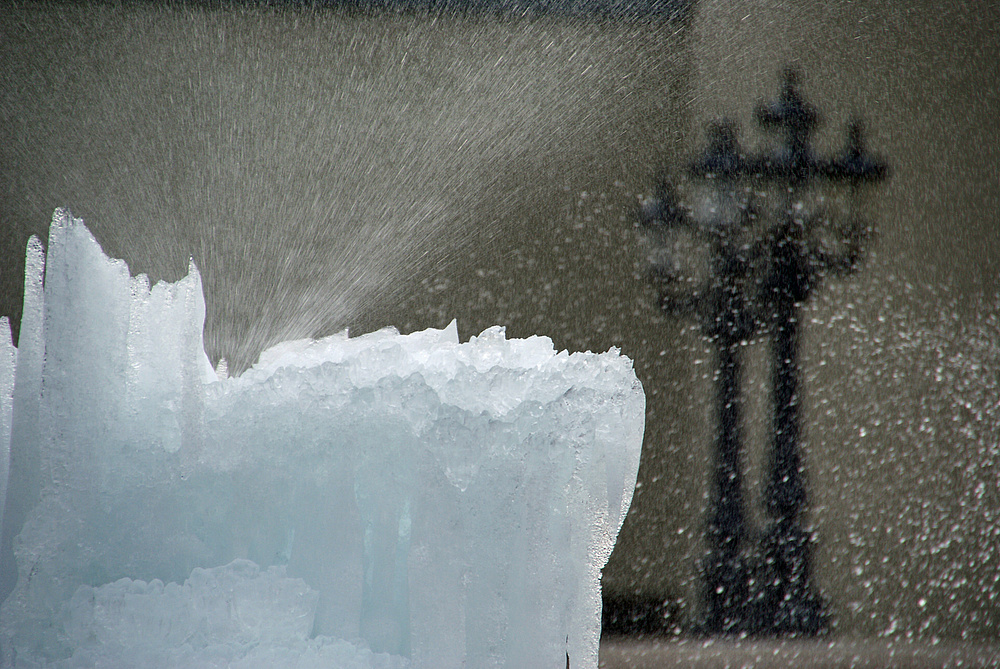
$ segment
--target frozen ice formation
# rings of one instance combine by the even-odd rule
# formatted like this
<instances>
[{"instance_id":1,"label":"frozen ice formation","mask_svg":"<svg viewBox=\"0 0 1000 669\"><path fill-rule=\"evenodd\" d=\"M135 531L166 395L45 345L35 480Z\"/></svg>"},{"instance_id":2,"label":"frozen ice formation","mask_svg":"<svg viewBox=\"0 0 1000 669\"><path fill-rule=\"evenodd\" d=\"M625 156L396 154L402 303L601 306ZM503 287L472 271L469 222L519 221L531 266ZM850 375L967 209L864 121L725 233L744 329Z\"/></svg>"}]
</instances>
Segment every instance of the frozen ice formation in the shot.
<instances>
[{"instance_id":1,"label":"frozen ice formation","mask_svg":"<svg viewBox=\"0 0 1000 669\"><path fill-rule=\"evenodd\" d=\"M228 565L211 569L195 568L185 584L135 581L127 578L98 587L80 586L62 612L61 635L74 652L72 658L58 664L67 667L182 667L189 669L202 667L261 668L289 666L322 669L331 667L404 669L408 662L397 656L375 653L342 640L311 636L318 593L301 580L285 577L286 566L272 566L264 572L250 560L236 560Z\"/></svg>"},{"instance_id":2,"label":"frozen ice formation","mask_svg":"<svg viewBox=\"0 0 1000 669\"><path fill-rule=\"evenodd\" d=\"M600 576L632 499L642 441L645 398L628 359L614 350L603 354L555 352L548 337L508 340L498 327L460 344L455 326L403 335L388 329L362 336L286 342L264 352L255 366L236 378L212 369L202 346L204 302L197 269L173 285L131 276L124 262L107 258L82 222L58 209L51 225L47 256L36 238L28 244L24 311L17 350L10 343L7 321L0 321L0 487L5 537L13 537L13 554L0 555L14 588L0 608L0 643L4 666L517 667L596 667L601 613Z\"/></svg>"}]
</instances>

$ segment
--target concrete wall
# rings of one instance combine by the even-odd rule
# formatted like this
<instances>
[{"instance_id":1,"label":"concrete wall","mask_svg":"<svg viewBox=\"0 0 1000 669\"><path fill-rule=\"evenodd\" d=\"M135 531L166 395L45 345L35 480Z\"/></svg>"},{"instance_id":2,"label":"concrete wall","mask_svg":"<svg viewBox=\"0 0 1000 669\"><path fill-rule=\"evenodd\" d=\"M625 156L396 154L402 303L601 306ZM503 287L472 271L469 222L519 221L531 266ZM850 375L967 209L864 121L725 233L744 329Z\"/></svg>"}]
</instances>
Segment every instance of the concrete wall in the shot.
<instances>
[{"instance_id":1,"label":"concrete wall","mask_svg":"<svg viewBox=\"0 0 1000 669\"><path fill-rule=\"evenodd\" d=\"M22 249L29 233L43 234L53 207L68 205L90 225L109 253L156 278L177 279L192 255L206 278L209 353L246 366L263 346L283 338L395 324L404 331L458 321L463 338L499 322L514 336L549 334L560 348L604 350L616 345L634 359L648 396L647 437L634 507L604 577L606 592L682 599L682 614L693 616L695 561L700 554L711 434L712 354L691 324L663 317L642 274L643 257L633 225L637 198L651 191L657 174L700 148L704 120L726 114L742 120L745 144L756 145L750 114L756 100L776 93L781 65L799 65L806 95L827 117L818 142L825 151L840 146L847 117L856 112L869 120L871 146L890 159L894 172L869 214L880 230L866 265L855 277L827 282L804 312L805 445L816 545L816 574L841 634L991 639L997 634L998 496L997 267L998 57L997 11L986 1L954 9L870 2L802 3L700 2L691 23L536 15L525 18L178 10L24 6L0 9L0 219L2 312L17 315ZM749 345L749 482L756 484L768 437L766 342Z\"/></svg>"}]
</instances>

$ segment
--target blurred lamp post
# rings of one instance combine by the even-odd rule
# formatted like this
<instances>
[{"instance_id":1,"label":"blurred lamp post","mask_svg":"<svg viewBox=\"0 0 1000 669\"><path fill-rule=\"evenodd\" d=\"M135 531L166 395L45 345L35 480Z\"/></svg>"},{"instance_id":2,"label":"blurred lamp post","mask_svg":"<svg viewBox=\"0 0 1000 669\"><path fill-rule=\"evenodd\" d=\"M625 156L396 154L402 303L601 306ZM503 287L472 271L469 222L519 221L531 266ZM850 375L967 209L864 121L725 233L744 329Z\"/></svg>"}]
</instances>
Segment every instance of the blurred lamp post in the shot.
<instances>
[{"instance_id":1,"label":"blurred lamp post","mask_svg":"<svg viewBox=\"0 0 1000 669\"><path fill-rule=\"evenodd\" d=\"M702 560L702 612L699 629L708 634L815 635L827 629L825 608L810 580L810 533L800 526L806 500L799 449L799 393L798 338L799 306L808 299L825 274L846 274L856 269L868 230L856 208L862 186L885 178L887 165L865 152L861 123L851 125L846 149L835 159L820 159L813 154L810 141L820 115L800 96L794 71L786 70L781 98L756 110L757 121L766 129L777 129L783 136L773 151L751 156L739 147L735 123L725 121L709 126L709 147L687 170L698 204L691 212L681 206L670 184L663 183L657 197L642 204L641 221L654 239L650 266L665 312L695 314L703 334L715 344L718 360L715 459L707 532L708 555ZM769 332L772 343L773 436L764 506L769 519L756 548L745 546L749 533L744 515L741 452L740 348L759 331ZM835 190L840 185L848 186L849 212L840 212ZM830 193L817 192L822 183Z\"/></svg>"}]
</instances>

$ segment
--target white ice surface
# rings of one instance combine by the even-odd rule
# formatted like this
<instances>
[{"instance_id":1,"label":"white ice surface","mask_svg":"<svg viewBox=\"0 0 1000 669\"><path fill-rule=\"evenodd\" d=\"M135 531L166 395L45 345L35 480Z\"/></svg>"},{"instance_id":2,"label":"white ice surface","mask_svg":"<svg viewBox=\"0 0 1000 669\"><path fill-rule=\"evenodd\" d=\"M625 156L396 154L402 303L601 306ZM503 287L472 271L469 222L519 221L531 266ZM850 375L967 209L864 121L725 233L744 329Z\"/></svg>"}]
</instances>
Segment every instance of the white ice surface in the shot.
<instances>
[{"instance_id":1,"label":"white ice surface","mask_svg":"<svg viewBox=\"0 0 1000 669\"><path fill-rule=\"evenodd\" d=\"M389 329L350 339L347 334L278 344L238 378L212 368L202 346L204 302L197 269L176 283L150 286L145 276L131 277L124 262L108 259L82 223L60 209L52 221L47 258L36 239L29 244L24 313L17 352L0 340L0 438L9 431L12 460L0 445L2 475L8 462L30 463L10 473L8 506L29 509L22 526L14 528L17 586L0 609L0 649L5 663L27 666L552 667L596 667L601 605L599 579L631 501L643 434L644 396L628 359L614 350L602 354L557 352L545 336L509 341L499 327L461 344L456 326L404 335Z\"/></svg>"}]
</instances>

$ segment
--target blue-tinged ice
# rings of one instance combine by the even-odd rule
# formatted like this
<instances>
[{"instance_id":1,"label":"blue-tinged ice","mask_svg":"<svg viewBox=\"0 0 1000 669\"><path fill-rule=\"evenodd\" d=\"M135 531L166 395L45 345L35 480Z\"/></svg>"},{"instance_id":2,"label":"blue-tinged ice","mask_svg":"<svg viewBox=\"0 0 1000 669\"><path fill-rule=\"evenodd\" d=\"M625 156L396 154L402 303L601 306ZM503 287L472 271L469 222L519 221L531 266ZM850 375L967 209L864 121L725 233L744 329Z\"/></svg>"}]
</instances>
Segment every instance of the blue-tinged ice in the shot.
<instances>
[{"instance_id":1,"label":"blue-tinged ice","mask_svg":"<svg viewBox=\"0 0 1000 669\"><path fill-rule=\"evenodd\" d=\"M9 475L11 424L13 409L13 394L15 375L17 351L12 342L10 326L8 317L0 317L0 520L3 516Z\"/></svg>"},{"instance_id":2,"label":"blue-tinged ice","mask_svg":"<svg viewBox=\"0 0 1000 669\"><path fill-rule=\"evenodd\" d=\"M0 647L5 665L41 666L556 667L596 667L601 614L600 577L632 499L643 433L644 396L629 359L613 350L603 354L557 352L545 336L509 341L499 327L461 344L455 325L402 336L391 328L352 339L344 333L323 339L286 342L264 352L255 366L235 378L211 366L203 347L204 298L197 268L177 283L151 286L145 276L132 277L123 262L108 259L82 223L60 209L52 220L47 257L37 239L28 244L24 314L16 351L0 331L0 484L5 488L4 532L16 534L13 563L1 565L17 580L0 610Z\"/></svg>"}]
</instances>

